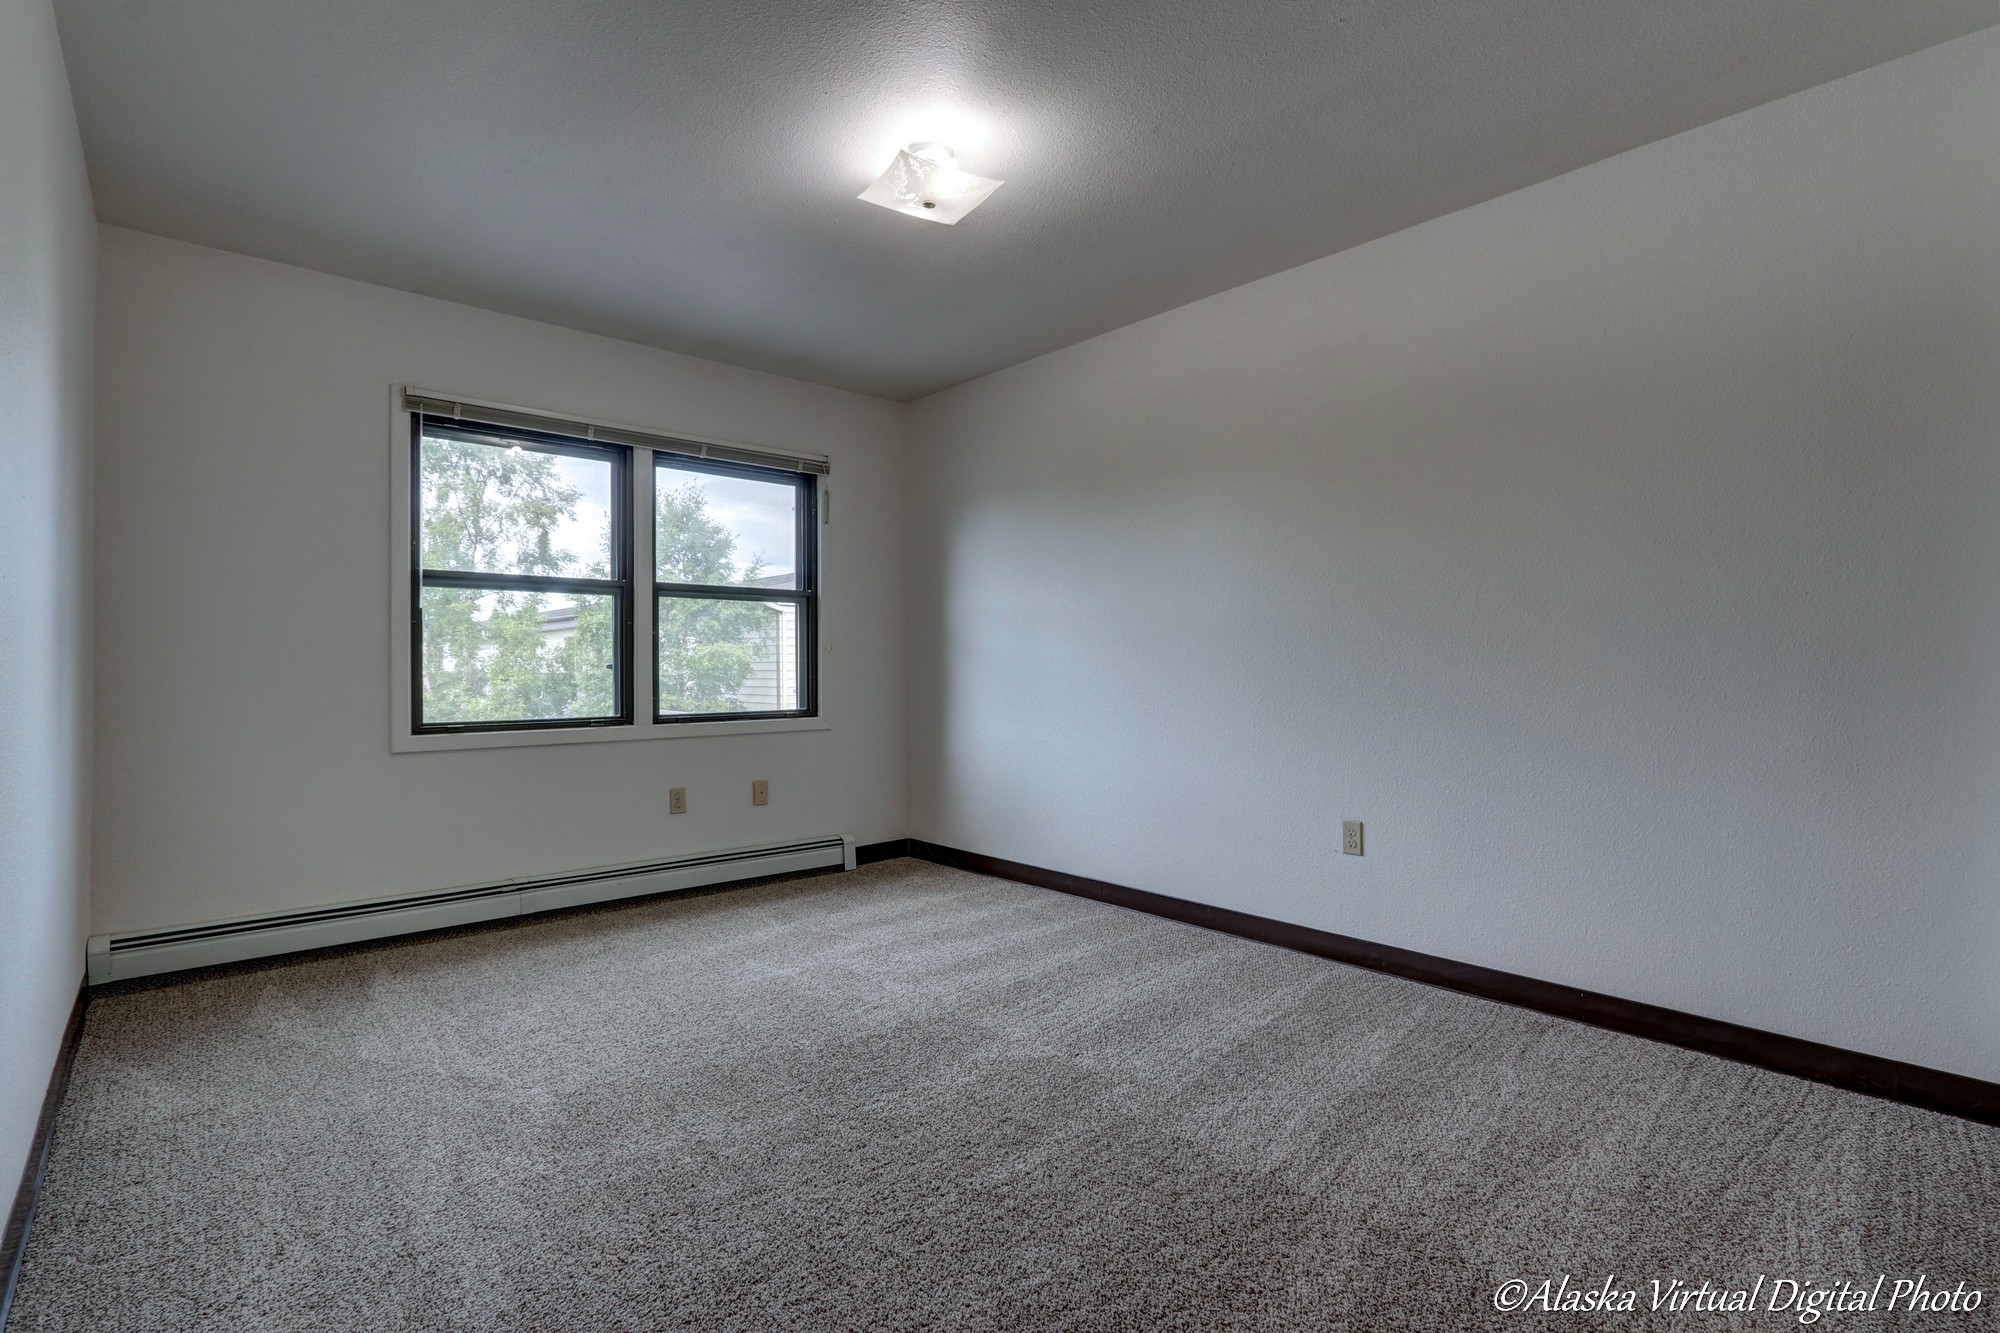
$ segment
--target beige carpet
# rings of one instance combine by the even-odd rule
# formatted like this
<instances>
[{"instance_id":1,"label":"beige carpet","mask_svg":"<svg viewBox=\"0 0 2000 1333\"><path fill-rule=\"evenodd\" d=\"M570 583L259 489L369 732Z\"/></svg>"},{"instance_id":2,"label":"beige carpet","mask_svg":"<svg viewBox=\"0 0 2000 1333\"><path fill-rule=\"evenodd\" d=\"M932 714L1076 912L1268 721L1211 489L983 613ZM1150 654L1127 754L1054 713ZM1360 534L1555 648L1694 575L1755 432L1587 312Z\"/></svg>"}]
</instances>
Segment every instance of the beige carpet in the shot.
<instances>
[{"instance_id":1,"label":"beige carpet","mask_svg":"<svg viewBox=\"0 0 2000 1333\"><path fill-rule=\"evenodd\" d=\"M1651 1280L1747 1284L1759 1274L1824 1283L1909 1275L1985 1288L1985 1309L1970 1315L1829 1315L1817 1328L1992 1328L2000 1293L2000 1132L1041 890L901 860L858 872L606 909L129 989L93 1003L9 1333L164 1330L703 1330L1800 1328L1794 1314L1648 1313ZM1571 1274L1576 1285L1640 1286L1639 1311L1618 1317L1495 1312L1499 1284Z\"/></svg>"}]
</instances>

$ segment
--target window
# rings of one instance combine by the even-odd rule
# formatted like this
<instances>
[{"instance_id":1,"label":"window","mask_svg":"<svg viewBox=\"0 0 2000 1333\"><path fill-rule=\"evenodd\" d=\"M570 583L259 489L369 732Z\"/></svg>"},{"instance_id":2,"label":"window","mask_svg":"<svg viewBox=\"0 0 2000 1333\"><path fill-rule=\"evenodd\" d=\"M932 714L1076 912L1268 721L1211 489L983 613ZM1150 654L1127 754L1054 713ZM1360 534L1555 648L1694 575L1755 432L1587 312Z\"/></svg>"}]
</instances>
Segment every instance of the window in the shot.
<instances>
[{"instance_id":1,"label":"window","mask_svg":"<svg viewBox=\"0 0 2000 1333\"><path fill-rule=\"evenodd\" d=\"M655 536L656 712L661 722L720 713L767 717L796 715L809 709L813 636L812 483L809 477L656 456L654 491Z\"/></svg>"},{"instance_id":2,"label":"window","mask_svg":"<svg viewBox=\"0 0 2000 1333\"><path fill-rule=\"evenodd\" d=\"M817 485L814 473L742 461L740 448L727 460L672 451L661 436L656 444L607 443L594 427L568 432L413 412L410 432L409 735L596 729L683 729L686 723L816 717ZM651 597L642 597L636 573L652 564Z\"/></svg>"},{"instance_id":3,"label":"window","mask_svg":"<svg viewBox=\"0 0 2000 1333\"><path fill-rule=\"evenodd\" d=\"M629 678L632 634L629 452L536 433L423 422L414 451L413 673L414 731L622 724L631 721Z\"/></svg>"}]
</instances>

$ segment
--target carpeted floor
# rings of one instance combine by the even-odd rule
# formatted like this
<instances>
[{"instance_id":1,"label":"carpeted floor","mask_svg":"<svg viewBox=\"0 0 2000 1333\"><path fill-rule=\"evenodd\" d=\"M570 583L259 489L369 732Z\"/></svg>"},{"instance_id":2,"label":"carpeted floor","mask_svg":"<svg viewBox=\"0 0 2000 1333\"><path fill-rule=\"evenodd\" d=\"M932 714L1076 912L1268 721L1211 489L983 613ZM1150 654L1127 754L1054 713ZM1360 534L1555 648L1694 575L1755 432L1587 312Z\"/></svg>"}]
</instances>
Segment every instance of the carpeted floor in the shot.
<instances>
[{"instance_id":1,"label":"carpeted floor","mask_svg":"<svg viewBox=\"0 0 2000 1333\"><path fill-rule=\"evenodd\" d=\"M129 989L93 1003L8 1333L240 1330L947 1330L1799 1328L1796 1314L1649 1313L1652 1280L1748 1285L1758 1274L1824 1283L1909 1275L1985 1288L1982 1311L1923 1315L1912 1328L1991 1328L2000 1298L2000 1132L1070 897L906 860L861 871L580 913ZM1499 1284L1569 1275L1577 1286L1639 1287L1638 1311L1621 1317L1495 1312ZM1819 1329L1898 1326L1889 1315L1828 1315Z\"/></svg>"}]
</instances>

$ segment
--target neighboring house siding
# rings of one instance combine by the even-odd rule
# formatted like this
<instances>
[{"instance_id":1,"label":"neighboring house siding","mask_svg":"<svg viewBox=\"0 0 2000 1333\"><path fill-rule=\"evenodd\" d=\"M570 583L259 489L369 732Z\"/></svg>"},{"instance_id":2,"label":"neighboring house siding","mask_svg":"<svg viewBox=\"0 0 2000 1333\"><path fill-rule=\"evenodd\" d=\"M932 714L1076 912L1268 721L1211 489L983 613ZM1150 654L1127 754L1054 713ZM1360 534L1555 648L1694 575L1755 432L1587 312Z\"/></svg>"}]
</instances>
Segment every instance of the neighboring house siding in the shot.
<instances>
[{"instance_id":1,"label":"neighboring house siding","mask_svg":"<svg viewBox=\"0 0 2000 1333\"><path fill-rule=\"evenodd\" d=\"M575 633L578 622L578 610L573 604L543 611L543 632L549 645L559 646L566 642Z\"/></svg>"},{"instance_id":2,"label":"neighboring house siding","mask_svg":"<svg viewBox=\"0 0 2000 1333\"><path fill-rule=\"evenodd\" d=\"M746 711L787 711L799 707L799 620L797 608L790 604L772 604L773 618L771 627L752 643L753 665L749 675L735 696Z\"/></svg>"}]
</instances>

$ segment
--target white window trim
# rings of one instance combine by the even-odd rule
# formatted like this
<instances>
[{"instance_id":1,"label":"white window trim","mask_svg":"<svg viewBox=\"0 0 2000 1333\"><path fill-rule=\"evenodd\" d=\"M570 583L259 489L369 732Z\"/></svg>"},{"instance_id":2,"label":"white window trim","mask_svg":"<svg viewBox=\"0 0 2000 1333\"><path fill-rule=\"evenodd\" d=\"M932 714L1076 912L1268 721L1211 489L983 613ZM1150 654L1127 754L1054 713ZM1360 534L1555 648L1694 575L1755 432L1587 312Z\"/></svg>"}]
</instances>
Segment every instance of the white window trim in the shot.
<instances>
[{"instance_id":1,"label":"white window trim","mask_svg":"<svg viewBox=\"0 0 2000 1333\"><path fill-rule=\"evenodd\" d=\"M393 753L678 739L830 730L823 663L814 664L818 716L659 723L654 718L650 682L653 669L654 601L652 597L654 449L627 444L632 449L633 629L634 722L627 725L417 734L412 731L410 563L412 414L404 407L404 385L391 385L390 422L389 628L390 748ZM822 633L819 649L822 658L830 651L824 634L827 530L825 477L814 478L819 491L819 587Z\"/></svg>"}]
</instances>

